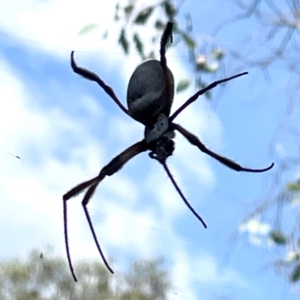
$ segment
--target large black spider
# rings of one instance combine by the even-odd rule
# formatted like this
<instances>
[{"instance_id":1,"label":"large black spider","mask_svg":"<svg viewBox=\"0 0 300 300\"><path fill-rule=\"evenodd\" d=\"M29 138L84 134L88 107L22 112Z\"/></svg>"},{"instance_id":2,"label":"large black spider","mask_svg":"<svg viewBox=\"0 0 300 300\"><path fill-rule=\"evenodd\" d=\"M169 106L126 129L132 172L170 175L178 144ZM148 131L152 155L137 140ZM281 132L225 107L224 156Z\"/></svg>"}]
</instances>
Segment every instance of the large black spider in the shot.
<instances>
[{"instance_id":1,"label":"large black spider","mask_svg":"<svg viewBox=\"0 0 300 300\"><path fill-rule=\"evenodd\" d=\"M65 242L68 261L73 278L77 281L71 260L68 241L67 220L67 200L75 196L87 188L87 190L82 201L82 205L91 231L96 245L105 265L112 274L113 272L106 259L102 251L95 232L87 207L89 201L96 189L98 185L106 176L110 176L118 171L131 159L135 156L148 150L150 158L157 160L162 165L171 181L184 202L205 228L207 227L200 215L194 210L185 197L170 172L166 162L167 158L173 154L175 147L175 143L173 139L175 136L175 130L182 134L190 143L228 167L236 171L253 172L264 172L269 170L273 167L274 163L266 168L258 169L244 168L232 160L217 154L210 150L193 134L188 131L178 124L174 123L175 118L201 95L220 84L249 73L245 72L220 80L214 82L205 88L199 91L191 97L178 109L170 116L171 107L173 102L174 92L174 81L173 74L167 66L166 55L166 46L169 40L172 40L172 32L173 24L169 21L161 37L160 60L150 60L143 63L135 70L130 79L127 94L127 99L128 109L125 108L115 94L112 88L104 83L100 77L88 70L77 66L74 59L74 51L71 52L71 66L74 72L89 80L96 82L115 102L120 108L124 112L135 120L145 125L144 139L134 144L112 159L106 166L101 169L99 175L74 187L70 191L63 195L64 225Z\"/></svg>"}]
</instances>

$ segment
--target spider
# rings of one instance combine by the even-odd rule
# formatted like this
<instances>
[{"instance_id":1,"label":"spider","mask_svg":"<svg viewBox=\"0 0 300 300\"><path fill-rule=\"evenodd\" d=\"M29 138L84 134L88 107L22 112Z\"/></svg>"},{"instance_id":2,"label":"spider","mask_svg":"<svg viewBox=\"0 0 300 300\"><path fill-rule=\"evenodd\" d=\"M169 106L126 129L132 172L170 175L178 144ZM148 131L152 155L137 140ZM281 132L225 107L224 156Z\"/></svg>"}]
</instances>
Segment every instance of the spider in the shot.
<instances>
[{"instance_id":1,"label":"spider","mask_svg":"<svg viewBox=\"0 0 300 300\"><path fill-rule=\"evenodd\" d=\"M126 109L115 94L112 88L105 83L100 77L88 70L77 66L74 59L74 51L71 52L71 66L74 72L91 81L95 82L108 94L124 113L145 126L144 138L126 149L110 161L106 166L101 169L99 175L74 187L70 191L63 195L64 230L66 251L70 270L75 281L77 280L71 260L68 240L67 221L67 201L78 194L87 189L82 201L82 206L96 245L104 263L110 272L114 273L103 253L99 243L88 211L87 206L99 183L107 176L111 176L118 171L131 159L142 152L149 151L150 158L158 161L163 167L175 188L184 202L195 216L202 224L206 229L207 226L201 217L190 204L175 181L166 163L167 158L172 155L175 149L175 144L174 140L176 130L183 135L191 144L199 148L199 150L207 154L226 166L236 171L251 172L264 172L269 170L274 166L274 162L266 168L258 169L245 168L233 161L214 152L209 149L193 134L178 124L174 123L175 118L201 95L222 83L249 74L245 72L220 80L216 81L199 91L191 97L179 108L171 115L170 115L174 94L174 81L173 74L167 66L166 53L166 48L168 41L172 41L172 36L173 22L168 22L161 38L160 55L160 61L156 60L150 60L145 62L138 66L132 75L129 82L127 94L127 99L128 109Z\"/></svg>"}]
</instances>

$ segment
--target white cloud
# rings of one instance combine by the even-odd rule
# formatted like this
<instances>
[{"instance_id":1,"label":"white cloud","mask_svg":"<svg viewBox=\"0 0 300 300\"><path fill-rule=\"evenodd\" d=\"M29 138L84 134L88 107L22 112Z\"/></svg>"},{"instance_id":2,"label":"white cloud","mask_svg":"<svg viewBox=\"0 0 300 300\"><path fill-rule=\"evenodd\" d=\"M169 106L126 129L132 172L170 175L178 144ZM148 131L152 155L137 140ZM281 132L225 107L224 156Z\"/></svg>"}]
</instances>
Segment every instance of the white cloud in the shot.
<instances>
[{"instance_id":1,"label":"white cloud","mask_svg":"<svg viewBox=\"0 0 300 300\"><path fill-rule=\"evenodd\" d=\"M71 49L75 48L88 49L94 49L98 45L99 47L101 32L96 35L90 35L79 38L78 34L81 29L92 22L98 23L103 31L108 28L112 21L114 9L114 2L104 2L92 0L80 1L65 0L61 1L51 0L42 2L37 0L25 0L21 2L17 0L1 0L0 5L2 13L1 15L0 26L3 32L15 35L23 38L28 39L28 44L33 44L34 48L40 47L47 51L50 45L61 48ZM53 47L50 52L53 54ZM110 41L106 41L107 46Z\"/></svg>"},{"instance_id":2,"label":"white cloud","mask_svg":"<svg viewBox=\"0 0 300 300\"><path fill-rule=\"evenodd\" d=\"M271 228L270 224L261 221L259 217L252 217L254 218L248 220L240 225L240 226L239 230L243 233L247 233L249 238L250 243L251 243L257 246L263 245L267 240L268 235L271 229Z\"/></svg>"}]
</instances>

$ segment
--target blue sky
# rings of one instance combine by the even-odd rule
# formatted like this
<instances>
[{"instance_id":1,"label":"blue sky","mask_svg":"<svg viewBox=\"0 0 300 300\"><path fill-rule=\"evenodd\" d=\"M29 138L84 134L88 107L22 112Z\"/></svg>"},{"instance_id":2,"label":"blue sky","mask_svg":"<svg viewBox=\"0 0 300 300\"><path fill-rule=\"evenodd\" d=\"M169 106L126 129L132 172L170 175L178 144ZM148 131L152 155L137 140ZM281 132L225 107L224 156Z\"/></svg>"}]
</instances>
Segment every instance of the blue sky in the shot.
<instances>
[{"instance_id":1,"label":"blue sky","mask_svg":"<svg viewBox=\"0 0 300 300\"><path fill-rule=\"evenodd\" d=\"M117 25L112 26L114 4L104 6L93 0L81 1L12 1L0 0L0 88L2 97L0 114L2 122L0 132L0 194L0 258L23 256L34 247L43 250L47 244L53 245L56 252L65 256L63 233L62 195L76 184L94 177L105 164L127 147L143 137L143 127L125 115L99 87L72 73L70 66L70 50L76 50L76 63L96 72L110 85L125 105L127 83L139 60L136 54L125 57L114 39L119 29ZM265 194L270 184L273 171L263 174L236 173L203 154L178 135L176 139L176 150L168 165L187 198L206 221L208 229L204 229L187 209L159 164L143 154L130 161L119 173L105 179L90 202L89 207L100 242L107 256L113 259L112 266L115 271L123 270L134 260L165 256L173 284L169 299L217 299L222 296L231 299L296 299L296 290L290 287L280 275L275 275L272 266L265 268L275 258L266 242L259 247L249 247L254 238L263 238L269 229L267 224L252 222L252 235L236 236L236 231L241 221ZM177 122L197 135L210 149L235 160L246 167L260 168L268 166L281 153L270 153L269 144L282 113L283 88L288 75L273 68L271 81L266 81L261 73L253 71L247 76L235 80L213 91L213 99L211 103L201 98L178 117ZM87 225L79 196L69 201L68 226L72 259L100 258ZM217 11L223 1L215 0L206 5L187 0L182 7L182 12L192 12L196 39L207 37L215 25L223 20L224 14L234 8L229 3ZM186 63L187 56L180 44L177 49L169 49L168 63L176 80L191 76ZM253 24L246 24L223 32L212 38L222 46L237 44L247 49L242 32L253 32ZM101 20L99 32L82 37L76 35L85 24ZM193 88L176 96L173 111L194 92ZM227 63L223 75L230 76L241 70L234 64ZM99 35L109 26L112 38L102 41ZM151 27L142 29L146 37Z\"/></svg>"}]
</instances>

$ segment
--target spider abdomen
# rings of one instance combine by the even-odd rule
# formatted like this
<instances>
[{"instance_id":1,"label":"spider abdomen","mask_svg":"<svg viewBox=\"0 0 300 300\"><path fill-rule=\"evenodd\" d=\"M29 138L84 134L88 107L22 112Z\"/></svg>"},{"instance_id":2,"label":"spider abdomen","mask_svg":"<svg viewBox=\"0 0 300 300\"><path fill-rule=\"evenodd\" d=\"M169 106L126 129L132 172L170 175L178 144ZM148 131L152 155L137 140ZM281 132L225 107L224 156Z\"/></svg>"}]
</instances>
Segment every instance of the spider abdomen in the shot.
<instances>
[{"instance_id":1,"label":"spider abdomen","mask_svg":"<svg viewBox=\"0 0 300 300\"><path fill-rule=\"evenodd\" d=\"M149 60L138 66L132 75L128 84L127 99L127 103L130 116L143 124L153 123L155 121L159 114L163 112L167 116L169 116L174 94L174 78L172 73L168 67L168 78L166 81L160 61L154 60Z\"/></svg>"}]
</instances>

